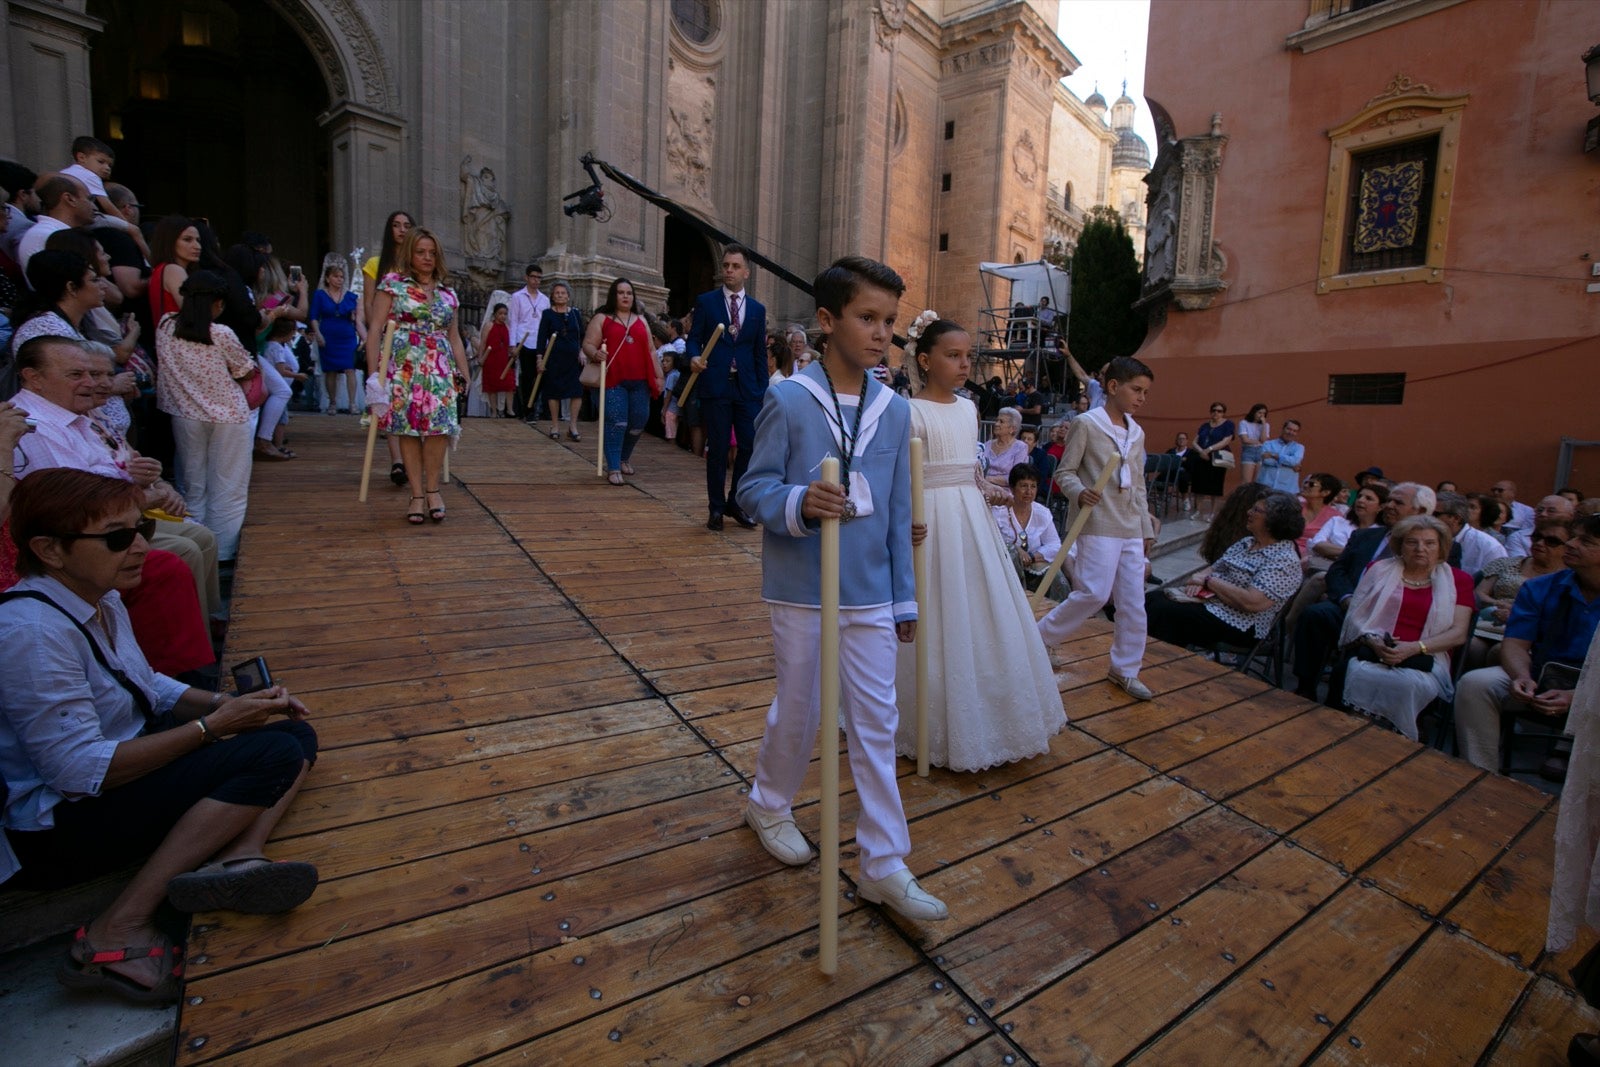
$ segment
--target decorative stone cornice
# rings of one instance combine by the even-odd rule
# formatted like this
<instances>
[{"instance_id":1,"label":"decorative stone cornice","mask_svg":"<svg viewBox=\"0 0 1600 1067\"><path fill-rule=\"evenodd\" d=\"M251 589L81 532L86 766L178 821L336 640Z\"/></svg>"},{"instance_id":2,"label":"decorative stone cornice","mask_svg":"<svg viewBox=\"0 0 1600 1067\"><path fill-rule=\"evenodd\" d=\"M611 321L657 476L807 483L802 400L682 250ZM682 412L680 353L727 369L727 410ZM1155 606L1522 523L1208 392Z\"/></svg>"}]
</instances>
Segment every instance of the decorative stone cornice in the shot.
<instances>
[{"instance_id":1,"label":"decorative stone cornice","mask_svg":"<svg viewBox=\"0 0 1600 1067\"><path fill-rule=\"evenodd\" d=\"M73 44L82 45L90 35L102 32L106 25L105 21L56 3L39 0L10 0L10 14L12 19L34 31Z\"/></svg>"},{"instance_id":2,"label":"decorative stone cornice","mask_svg":"<svg viewBox=\"0 0 1600 1067\"><path fill-rule=\"evenodd\" d=\"M1021 0L1014 1L957 19L943 26L941 73L948 76L979 68L1014 65L1044 92L1051 92L1054 85L1077 69L1079 62L1032 7Z\"/></svg>"},{"instance_id":3,"label":"decorative stone cornice","mask_svg":"<svg viewBox=\"0 0 1600 1067\"><path fill-rule=\"evenodd\" d=\"M1464 0L1392 0L1357 11L1349 10L1349 0L1314 0L1313 11L1302 29L1287 36L1286 47L1307 53L1337 44L1411 20L1457 4Z\"/></svg>"}]
</instances>

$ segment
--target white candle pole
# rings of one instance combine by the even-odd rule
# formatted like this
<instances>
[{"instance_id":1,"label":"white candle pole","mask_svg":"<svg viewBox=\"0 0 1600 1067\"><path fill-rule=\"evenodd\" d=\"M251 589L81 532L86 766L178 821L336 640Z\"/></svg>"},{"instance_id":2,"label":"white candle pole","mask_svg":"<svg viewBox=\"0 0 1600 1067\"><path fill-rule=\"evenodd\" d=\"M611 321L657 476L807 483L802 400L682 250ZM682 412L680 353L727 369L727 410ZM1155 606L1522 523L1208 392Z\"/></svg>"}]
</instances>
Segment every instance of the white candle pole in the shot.
<instances>
[{"instance_id":1,"label":"white candle pole","mask_svg":"<svg viewBox=\"0 0 1600 1067\"><path fill-rule=\"evenodd\" d=\"M839 742L840 652L840 519L824 518L821 522L820 638L821 730L820 739L821 782L819 964L822 974L836 974L838 953L839 787L838 746ZM840 483L840 460L830 456L822 461L821 480L833 486Z\"/></svg>"},{"instance_id":2,"label":"white candle pole","mask_svg":"<svg viewBox=\"0 0 1600 1067\"><path fill-rule=\"evenodd\" d=\"M915 646L916 689L915 718L915 748L918 776L929 777L929 664L930 654L929 641L928 572L927 547L925 541L913 548L914 570L918 616ZM924 441L918 437L911 437L910 445L912 523L916 525L926 524L926 510L924 492Z\"/></svg>"},{"instance_id":3,"label":"white candle pole","mask_svg":"<svg viewBox=\"0 0 1600 1067\"><path fill-rule=\"evenodd\" d=\"M368 431L358 499L361 504L367 502L379 417L368 408ZM395 322L391 321L385 327L381 341L380 358L377 379L380 384L386 383L387 370L389 365L391 347L396 327Z\"/></svg>"}]
</instances>

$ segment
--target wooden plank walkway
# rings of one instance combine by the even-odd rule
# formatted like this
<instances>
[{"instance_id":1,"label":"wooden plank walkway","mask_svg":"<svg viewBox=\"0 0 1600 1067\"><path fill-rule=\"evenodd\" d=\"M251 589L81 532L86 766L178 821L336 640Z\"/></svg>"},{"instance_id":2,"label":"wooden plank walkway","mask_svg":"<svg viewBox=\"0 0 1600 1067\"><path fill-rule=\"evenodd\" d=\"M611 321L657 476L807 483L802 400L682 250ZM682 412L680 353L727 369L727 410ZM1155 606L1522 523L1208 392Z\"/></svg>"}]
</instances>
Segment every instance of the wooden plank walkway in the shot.
<instances>
[{"instance_id":1,"label":"wooden plank walkway","mask_svg":"<svg viewBox=\"0 0 1600 1067\"><path fill-rule=\"evenodd\" d=\"M1141 705L1102 680L1109 635L1102 625L1055 651L1070 726L1043 757L982 774L901 775L918 876L950 905L952 920L920 927L859 903L841 880L841 967L831 980L816 971L816 877L770 860L740 820L773 679L756 532L706 532L699 462L649 437L639 448L637 485L617 490L594 478L592 432L577 453L508 420L469 423L442 527L407 528L402 493L376 481L371 505L355 503L360 441L353 419L301 416L293 425L297 462L257 466L236 591L228 662L258 652L313 707L324 754L280 832L275 855L318 863L324 882L311 903L287 917L197 916L180 1021L178 1062L497 1064L639 1063L1074 1064L1148 1063L1559 1064L1572 1032L1600 1030L1600 1017L1573 996L1563 959L1541 954L1555 815L1552 799L1162 644L1151 644L1143 677L1159 697ZM797 820L816 839L815 766ZM846 762L845 833L856 815Z\"/></svg>"}]
</instances>

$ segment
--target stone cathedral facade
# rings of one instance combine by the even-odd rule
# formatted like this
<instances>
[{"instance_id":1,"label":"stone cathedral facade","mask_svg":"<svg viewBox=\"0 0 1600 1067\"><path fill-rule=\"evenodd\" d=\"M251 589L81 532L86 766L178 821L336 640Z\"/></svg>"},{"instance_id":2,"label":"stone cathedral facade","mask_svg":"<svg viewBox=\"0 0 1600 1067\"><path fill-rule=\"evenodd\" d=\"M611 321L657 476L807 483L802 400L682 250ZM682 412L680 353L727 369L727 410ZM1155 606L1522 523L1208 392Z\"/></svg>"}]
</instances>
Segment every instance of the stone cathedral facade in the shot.
<instances>
[{"instance_id":1,"label":"stone cathedral facade","mask_svg":"<svg viewBox=\"0 0 1600 1067\"><path fill-rule=\"evenodd\" d=\"M573 282L579 304L591 307L615 275L632 277L651 305L679 308L710 283L717 247L628 193L608 186L609 222L565 216L561 197L587 184L578 159L589 150L806 277L843 252L857 251L890 261L909 281L906 304L976 321L978 262L1030 260L1070 243L1086 207L1106 202L1123 211L1128 174L1149 163L1106 118L1105 101L1081 103L1059 84L1079 63L1056 33L1057 0L0 0L0 78L12 91L0 110L0 153L42 172L66 165L72 136L91 132L118 147L116 179L131 185L151 216L180 211L209 217L227 242L245 228L268 233L286 259L315 264L326 250L375 249L385 215L402 207L442 237L450 268L483 284L519 280L526 261ZM758 275L757 290L779 320L810 317L803 295ZM1130 199L1143 233L1143 195Z\"/></svg>"}]
</instances>

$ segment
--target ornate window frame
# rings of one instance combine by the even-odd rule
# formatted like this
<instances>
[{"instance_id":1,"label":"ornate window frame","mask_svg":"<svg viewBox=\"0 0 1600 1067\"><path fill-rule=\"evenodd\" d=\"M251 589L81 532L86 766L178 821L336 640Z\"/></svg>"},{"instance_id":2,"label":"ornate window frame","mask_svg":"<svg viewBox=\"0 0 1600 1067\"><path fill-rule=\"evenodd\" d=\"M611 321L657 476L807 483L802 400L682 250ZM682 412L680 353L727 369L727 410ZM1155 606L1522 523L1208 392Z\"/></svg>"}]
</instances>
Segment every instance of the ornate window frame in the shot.
<instances>
[{"instance_id":1,"label":"ornate window frame","mask_svg":"<svg viewBox=\"0 0 1600 1067\"><path fill-rule=\"evenodd\" d=\"M1436 283L1442 280L1463 114L1469 95L1445 96L1397 74L1385 91L1372 99L1355 117L1327 131L1331 144L1320 253L1317 292L1321 296L1331 292L1413 282ZM1385 145L1421 139L1433 134L1439 137L1433 194L1429 208L1429 231L1426 258L1422 265L1398 269L1341 273L1349 203L1349 182L1353 179L1352 156Z\"/></svg>"}]
</instances>

